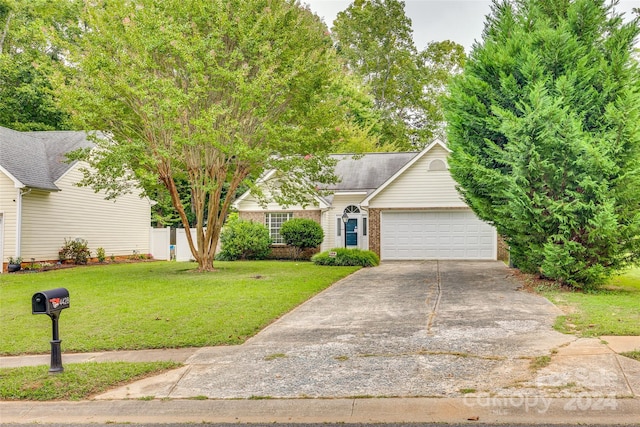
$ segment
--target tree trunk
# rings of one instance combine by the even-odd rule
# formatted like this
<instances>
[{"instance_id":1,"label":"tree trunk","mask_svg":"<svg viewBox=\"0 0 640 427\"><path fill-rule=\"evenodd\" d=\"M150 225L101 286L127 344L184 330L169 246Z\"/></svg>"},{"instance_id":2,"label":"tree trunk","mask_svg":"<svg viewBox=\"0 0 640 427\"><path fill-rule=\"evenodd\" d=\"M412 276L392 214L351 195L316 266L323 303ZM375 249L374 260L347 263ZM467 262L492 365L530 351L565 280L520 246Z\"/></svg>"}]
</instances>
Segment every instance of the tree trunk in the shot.
<instances>
[{"instance_id":1,"label":"tree trunk","mask_svg":"<svg viewBox=\"0 0 640 427\"><path fill-rule=\"evenodd\" d=\"M4 28L2 33L0 36L0 54L5 52L4 51L4 43L10 26L10 22L12 17L12 11L8 12Z\"/></svg>"}]
</instances>

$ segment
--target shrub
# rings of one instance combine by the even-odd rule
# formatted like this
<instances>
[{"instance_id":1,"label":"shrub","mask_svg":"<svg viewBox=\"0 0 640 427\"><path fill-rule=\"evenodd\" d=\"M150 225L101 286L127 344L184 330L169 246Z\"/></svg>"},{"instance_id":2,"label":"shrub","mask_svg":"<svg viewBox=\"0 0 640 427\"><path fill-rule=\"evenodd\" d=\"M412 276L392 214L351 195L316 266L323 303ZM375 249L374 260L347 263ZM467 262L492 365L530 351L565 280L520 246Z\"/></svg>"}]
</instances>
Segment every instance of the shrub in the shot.
<instances>
[{"instance_id":1,"label":"shrub","mask_svg":"<svg viewBox=\"0 0 640 427\"><path fill-rule=\"evenodd\" d=\"M280 234L283 238L286 244L293 246L292 254L294 259L297 259L302 251L309 248L315 248L321 244L324 238L324 233L320 224L310 219L300 218L294 218L283 223L280 229Z\"/></svg>"},{"instance_id":2,"label":"shrub","mask_svg":"<svg viewBox=\"0 0 640 427\"><path fill-rule=\"evenodd\" d=\"M271 249L270 246L272 242L269 231L265 225L256 222L241 220L235 214L230 216L222 230L220 239L221 243L221 251L216 257L217 260L225 260L230 261L242 259L263 259L267 257Z\"/></svg>"},{"instance_id":3,"label":"shrub","mask_svg":"<svg viewBox=\"0 0 640 427\"><path fill-rule=\"evenodd\" d=\"M347 266L357 266L370 267L380 265L379 257L374 252L366 250L354 249L337 248L327 251L314 255L311 259L315 264L320 265Z\"/></svg>"},{"instance_id":4,"label":"shrub","mask_svg":"<svg viewBox=\"0 0 640 427\"><path fill-rule=\"evenodd\" d=\"M105 261L106 257L105 251L104 248L100 247L96 249L96 256L99 262L102 263Z\"/></svg>"},{"instance_id":5,"label":"shrub","mask_svg":"<svg viewBox=\"0 0 640 427\"><path fill-rule=\"evenodd\" d=\"M64 261L69 259L74 261L75 264L86 264L90 256L90 251L88 248L88 243L85 239L80 239L68 240L65 238L64 244L59 253L59 260Z\"/></svg>"}]
</instances>

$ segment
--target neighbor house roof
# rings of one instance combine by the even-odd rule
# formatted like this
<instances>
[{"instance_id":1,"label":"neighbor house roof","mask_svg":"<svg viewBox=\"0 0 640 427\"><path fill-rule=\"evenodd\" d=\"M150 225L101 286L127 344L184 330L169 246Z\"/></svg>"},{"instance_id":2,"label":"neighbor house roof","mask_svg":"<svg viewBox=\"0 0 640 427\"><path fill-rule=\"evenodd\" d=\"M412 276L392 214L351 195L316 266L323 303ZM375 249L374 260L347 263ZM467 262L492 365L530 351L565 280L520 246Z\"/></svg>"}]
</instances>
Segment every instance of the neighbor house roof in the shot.
<instances>
[{"instance_id":1,"label":"neighbor house roof","mask_svg":"<svg viewBox=\"0 0 640 427\"><path fill-rule=\"evenodd\" d=\"M94 144L88 140L86 132L70 131L20 132L0 126L0 169L8 175L15 183L17 187L26 187L51 191L58 191L56 181L76 163L66 163L65 154L77 149L90 147Z\"/></svg>"}]
</instances>

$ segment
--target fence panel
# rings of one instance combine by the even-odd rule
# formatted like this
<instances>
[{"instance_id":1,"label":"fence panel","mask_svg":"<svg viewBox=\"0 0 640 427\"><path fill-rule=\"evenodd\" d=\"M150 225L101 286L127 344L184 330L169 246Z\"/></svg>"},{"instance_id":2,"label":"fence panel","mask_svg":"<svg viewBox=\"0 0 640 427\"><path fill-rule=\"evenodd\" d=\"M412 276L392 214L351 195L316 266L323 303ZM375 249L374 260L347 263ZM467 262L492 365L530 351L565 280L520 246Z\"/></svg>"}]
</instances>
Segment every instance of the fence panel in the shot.
<instances>
[{"instance_id":1,"label":"fence panel","mask_svg":"<svg viewBox=\"0 0 640 427\"><path fill-rule=\"evenodd\" d=\"M154 259L161 260L165 260L169 261L171 259L170 246L170 226L165 228L152 228L151 230L150 237L151 241L149 246L150 246L151 253Z\"/></svg>"}]
</instances>

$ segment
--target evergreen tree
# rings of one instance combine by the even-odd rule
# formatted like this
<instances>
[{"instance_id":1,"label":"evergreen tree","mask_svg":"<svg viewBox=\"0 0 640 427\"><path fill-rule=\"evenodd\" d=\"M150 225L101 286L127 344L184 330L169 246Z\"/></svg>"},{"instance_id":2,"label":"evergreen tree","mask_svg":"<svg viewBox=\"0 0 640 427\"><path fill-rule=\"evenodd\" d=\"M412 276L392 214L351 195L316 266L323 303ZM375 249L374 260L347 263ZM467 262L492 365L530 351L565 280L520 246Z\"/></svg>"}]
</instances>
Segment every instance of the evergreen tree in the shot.
<instances>
[{"instance_id":1,"label":"evergreen tree","mask_svg":"<svg viewBox=\"0 0 640 427\"><path fill-rule=\"evenodd\" d=\"M450 96L446 105L451 156L451 171L465 200L481 218L494 224L510 245L512 258L518 268L574 285L597 286L613 273L638 262L640 258L640 78L637 61L632 58L634 43L639 33L638 17L627 23L603 0L569 0L558 2L543 0L496 0L486 22L482 41L474 46L464 71L450 87Z\"/></svg>"}]
</instances>

